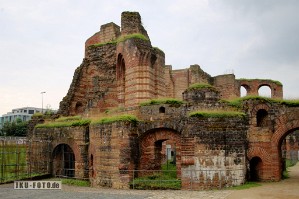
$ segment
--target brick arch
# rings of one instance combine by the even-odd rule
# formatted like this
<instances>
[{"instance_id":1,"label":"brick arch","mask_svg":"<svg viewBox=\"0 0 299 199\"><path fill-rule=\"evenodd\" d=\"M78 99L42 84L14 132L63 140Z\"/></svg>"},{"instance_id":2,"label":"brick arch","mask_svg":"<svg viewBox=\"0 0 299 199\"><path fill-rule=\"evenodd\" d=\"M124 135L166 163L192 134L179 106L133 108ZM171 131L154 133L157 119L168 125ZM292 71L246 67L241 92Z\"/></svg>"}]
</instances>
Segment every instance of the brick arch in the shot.
<instances>
[{"instance_id":1,"label":"brick arch","mask_svg":"<svg viewBox=\"0 0 299 199\"><path fill-rule=\"evenodd\" d=\"M53 147L51 153L52 155L54 150L58 145L64 144L68 145L73 151L74 152L76 161L79 160L77 161L81 160L79 147L76 143L72 142L69 142L65 140L61 140L60 142L55 142L53 145Z\"/></svg>"},{"instance_id":2,"label":"brick arch","mask_svg":"<svg viewBox=\"0 0 299 199\"><path fill-rule=\"evenodd\" d=\"M174 147L176 151L176 161L177 171L179 172L181 168L181 138L180 133L172 129L166 128L154 128L156 129L151 129L147 131L141 136L139 138L140 156L139 169L142 170L157 170L161 169L161 163L162 159L161 158L162 142L167 141L173 144Z\"/></svg>"},{"instance_id":3,"label":"brick arch","mask_svg":"<svg viewBox=\"0 0 299 199\"><path fill-rule=\"evenodd\" d=\"M281 123L277 129L274 133L271 139L272 147L276 147L278 148L280 146L281 142L288 134L294 130L295 130L299 129L299 117L298 119L290 121L289 121L285 124Z\"/></svg>"},{"instance_id":4,"label":"brick arch","mask_svg":"<svg viewBox=\"0 0 299 199\"><path fill-rule=\"evenodd\" d=\"M75 167L76 157L74 151L71 147L70 145L64 143L60 143L53 148L52 155L53 169L52 171L53 175L58 176L64 176L71 177L75 177Z\"/></svg>"},{"instance_id":5,"label":"brick arch","mask_svg":"<svg viewBox=\"0 0 299 199\"><path fill-rule=\"evenodd\" d=\"M240 89L240 95L241 93L241 88L243 87L246 91L246 97L251 91L251 89L249 85L247 84L240 84L239 91Z\"/></svg>"},{"instance_id":6,"label":"brick arch","mask_svg":"<svg viewBox=\"0 0 299 199\"><path fill-rule=\"evenodd\" d=\"M182 121L179 123L176 122L172 120L168 120L170 121L152 121L152 122L140 125L138 127L139 136L142 136L148 132L149 132L154 129L160 129L164 128L165 129L169 129L175 131L181 135L185 128L185 123L186 122Z\"/></svg>"},{"instance_id":7,"label":"brick arch","mask_svg":"<svg viewBox=\"0 0 299 199\"><path fill-rule=\"evenodd\" d=\"M259 147L253 147L249 149L247 153L247 157L250 161L253 157L257 157L261 158L262 161L266 163L271 163L271 157L269 153L263 148Z\"/></svg>"}]
</instances>

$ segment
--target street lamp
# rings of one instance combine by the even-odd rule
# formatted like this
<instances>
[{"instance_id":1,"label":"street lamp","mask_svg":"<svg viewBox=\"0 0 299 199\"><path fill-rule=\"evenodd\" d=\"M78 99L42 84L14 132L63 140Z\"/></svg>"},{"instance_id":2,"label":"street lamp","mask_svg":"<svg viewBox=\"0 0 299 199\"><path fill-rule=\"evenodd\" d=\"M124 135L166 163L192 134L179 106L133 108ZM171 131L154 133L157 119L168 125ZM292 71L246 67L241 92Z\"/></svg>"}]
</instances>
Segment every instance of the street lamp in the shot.
<instances>
[{"instance_id":1,"label":"street lamp","mask_svg":"<svg viewBox=\"0 0 299 199\"><path fill-rule=\"evenodd\" d=\"M42 93L41 91L42 99L42 115L43 113L43 94L47 93L43 91Z\"/></svg>"}]
</instances>

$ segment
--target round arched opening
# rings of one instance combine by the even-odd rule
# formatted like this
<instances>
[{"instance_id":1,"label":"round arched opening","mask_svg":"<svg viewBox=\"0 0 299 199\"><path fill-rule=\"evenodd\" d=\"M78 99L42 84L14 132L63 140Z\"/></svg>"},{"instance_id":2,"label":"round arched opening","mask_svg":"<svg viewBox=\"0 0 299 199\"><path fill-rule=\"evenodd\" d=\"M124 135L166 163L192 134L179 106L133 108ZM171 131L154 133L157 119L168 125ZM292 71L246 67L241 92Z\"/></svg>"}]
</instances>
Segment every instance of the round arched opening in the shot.
<instances>
[{"instance_id":1,"label":"round arched opening","mask_svg":"<svg viewBox=\"0 0 299 199\"><path fill-rule=\"evenodd\" d=\"M263 85L259 87L258 92L259 96L261 96L271 98L272 94L270 86L266 85Z\"/></svg>"},{"instance_id":2,"label":"round arched opening","mask_svg":"<svg viewBox=\"0 0 299 199\"><path fill-rule=\"evenodd\" d=\"M256 156L257 157L253 157L250 161L250 168L249 177L249 181L260 181L262 173L261 174L262 168L262 162L261 158Z\"/></svg>"},{"instance_id":3,"label":"round arched opening","mask_svg":"<svg viewBox=\"0 0 299 199\"><path fill-rule=\"evenodd\" d=\"M240 97L244 97L248 95L249 86L245 85L241 85L240 90Z\"/></svg>"},{"instance_id":4,"label":"round arched opening","mask_svg":"<svg viewBox=\"0 0 299 199\"><path fill-rule=\"evenodd\" d=\"M163 170L163 172L170 172L169 174L175 178L180 178L179 173L180 175L181 164L180 159L181 161L180 152L181 146L180 135L175 131L170 129L166 129L154 129L147 132L140 140L140 153L139 170L144 170L137 175L142 176L148 176Z\"/></svg>"},{"instance_id":5,"label":"round arched opening","mask_svg":"<svg viewBox=\"0 0 299 199\"><path fill-rule=\"evenodd\" d=\"M160 107L159 109L159 113L165 113L165 107Z\"/></svg>"},{"instance_id":6,"label":"round arched opening","mask_svg":"<svg viewBox=\"0 0 299 199\"><path fill-rule=\"evenodd\" d=\"M125 100L125 92L126 72L126 68L125 61L122 54L119 54L118 56L116 68L116 73L117 81L118 89L117 87L118 92L118 96L119 106L124 106Z\"/></svg>"},{"instance_id":7,"label":"round arched opening","mask_svg":"<svg viewBox=\"0 0 299 199\"><path fill-rule=\"evenodd\" d=\"M54 150L53 151L53 174L54 176L63 177L75 177L75 156L73 151L69 145L65 144L61 144L57 146L56 146Z\"/></svg>"},{"instance_id":8,"label":"round arched opening","mask_svg":"<svg viewBox=\"0 0 299 199\"><path fill-rule=\"evenodd\" d=\"M265 109L262 109L258 110L256 117L257 125L257 127L264 127L268 126L269 121L268 117L269 119L268 113Z\"/></svg>"},{"instance_id":9,"label":"round arched opening","mask_svg":"<svg viewBox=\"0 0 299 199\"><path fill-rule=\"evenodd\" d=\"M288 166L289 167L293 166L298 162L299 158L299 130L294 130L292 131L286 135L286 137L282 140L280 148L281 150L281 157L282 171L281 171L283 179L284 178L286 178L288 174L287 173Z\"/></svg>"},{"instance_id":10,"label":"round arched opening","mask_svg":"<svg viewBox=\"0 0 299 199\"><path fill-rule=\"evenodd\" d=\"M81 102L77 102L75 106L75 112L76 114L80 114L83 113L83 104Z\"/></svg>"}]
</instances>

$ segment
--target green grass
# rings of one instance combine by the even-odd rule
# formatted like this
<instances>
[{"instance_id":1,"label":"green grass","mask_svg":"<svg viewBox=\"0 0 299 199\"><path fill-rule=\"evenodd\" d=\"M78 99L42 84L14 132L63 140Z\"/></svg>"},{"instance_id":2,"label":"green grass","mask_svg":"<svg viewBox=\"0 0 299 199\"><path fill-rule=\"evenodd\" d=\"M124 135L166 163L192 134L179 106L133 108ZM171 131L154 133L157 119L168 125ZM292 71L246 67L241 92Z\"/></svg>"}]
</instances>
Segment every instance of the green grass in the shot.
<instances>
[{"instance_id":1,"label":"green grass","mask_svg":"<svg viewBox=\"0 0 299 199\"><path fill-rule=\"evenodd\" d=\"M131 34L123 36L120 37L115 40L114 40L107 42L99 43L91 45L90 47L98 47L103 46L109 44L115 45L125 41L129 39L133 39L133 38L142 40L146 41L150 41L149 40L145 35L138 33L133 33L135 34Z\"/></svg>"},{"instance_id":2,"label":"green grass","mask_svg":"<svg viewBox=\"0 0 299 199\"><path fill-rule=\"evenodd\" d=\"M82 119L82 117L80 116L71 116L67 117L61 117L55 120L56 122L60 122L73 121L77 121Z\"/></svg>"},{"instance_id":3,"label":"green grass","mask_svg":"<svg viewBox=\"0 0 299 199\"><path fill-rule=\"evenodd\" d=\"M61 121L58 119L53 122L49 122L42 124L38 124L34 127L39 128L52 128L69 127L86 126L90 124L91 122L91 120L89 119L80 119L68 120L60 119L63 121Z\"/></svg>"},{"instance_id":4,"label":"green grass","mask_svg":"<svg viewBox=\"0 0 299 199\"><path fill-rule=\"evenodd\" d=\"M246 114L242 112L232 111L194 111L189 114L189 117L193 117L206 118L218 118L235 117L241 117L241 118L246 116Z\"/></svg>"},{"instance_id":5,"label":"green grass","mask_svg":"<svg viewBox=\"0 0 299 199\"><path fill-rule=\"evenodd\" d=\"M285 162L286 166L285 164L286 168L286 169L287 170L283 171L282 176L283 179L288 179L289 177L289 172L288 168L293 166L296 165L297 162L293 162L289 159L286 159Z\"/></svg>"},{"instance_id":6,"label":"green grass","mask_svg":"<svg viewBox=\"0 0 299 199\"><path fill-rule=\"evenodd\" d=\"M225 103L226 103L230 106L238 108L242 108L243 104L244 101L249 100L258 100L262 102L273 103L275 103L283 105L290 107L299 107L299 101L298 99L294 100L290 100L276 99L259 96L245 96L245 97L233 99L234 100L220 100Z\"/></svg>"},{"instance_id":7,"label":"green grass","mask_svg":"<svg viewBox=\"0 0 299 199\"><path fill-rule=\"evenodd\" d=\"M136 116L132 115L124 114L125 115L114 116L101 118L97 120L92 121L91 123L92 125L101 124L106 124L120 121L124 121L129 122L135 124L137 124L139 120L138 120Z\"/></svg>"},{"instance_id":8,"label":"green grass","mask_svg":"<svg viewBox=\"0 0 299 199\"><path fill-rule=\"evenodd\" d=\"M178 106L183 104L183 101L181 100L170 98L162 98L160 99L154 99L144 102L140 103L140 106L146 106L155 105L168 104Z\"/></svg>"},{"instance_id":9,"label":"green grass","mask_svg":"<svg viewBox=\"0 0 299 199\"><path fill-rule=\"evenodd\" d=\"M1 145L0 150L0 162L1 166L3 163L4 167L1 167L0 176L1 179L0 182L4 182L9 181L20 179L27 177L28 177L27 171L26 156L26 145L24 145L6 144L8 145Z\"/></svg>"},{"instance_id":10,"label":"green grass","mask_svg":"<svg viewBox=\"0 0 299 199\"><path fill-rule=\"evenodd\" d=\"M191 84L193 85L189 86L187 90L201 89L205 89L206 88L210 89L214 91L217 91L217 89L211 85L210 84L198 83L194 83L196 84Z\"/></svg>"},{"instance_id":11,"label":"green grass","mask_svg":"<svg viewBox=\"0 0 299 199\"><path fill-rule=\"evenodd\" d=\"M64 184L75 186L88 187L90 186L90 182L86 180L72 179L63 179L65 178L61 179L63 185Z\"/></svg>"},{"instance_id":12,"label":"green grass","mask_svg":"<svg viewBox=\"0 0 299 199\"><path fill-rule=\"evenodd\" d=\"M168 165L168 170L167 168L167 164L162 165L162 172L157 171L150 175L142 177L136 178L130 184L132 188L134 183L134 189L139 189L160 190L180 190L181 188L181 180L177 179L176 168L177 167L169 162Z\"/></svg>"},{"instance_id":13,"label":"green grass","mask_svg":"<svg viewBox=\"0 0 299 199\"><path fill-rule=\"evenodd\" d=\"M268 79L251 79L241 78L237 80L251 81L267 81L272 82L278 85L282 86L282 83L276 80Z\"/></svg>"},{"instance_id":14,"label":"green grass","mask_svg":"<svg viewBox=\"0 0 299 199\"><path fill-rule=\"evenodd\" d=\"M238 186L236 186L228 188L228 189L233 190L240 190L249 189L249 188L261 186L262 185L256 182L246 182L245 184Z\"/></svg>"}]
</instances>

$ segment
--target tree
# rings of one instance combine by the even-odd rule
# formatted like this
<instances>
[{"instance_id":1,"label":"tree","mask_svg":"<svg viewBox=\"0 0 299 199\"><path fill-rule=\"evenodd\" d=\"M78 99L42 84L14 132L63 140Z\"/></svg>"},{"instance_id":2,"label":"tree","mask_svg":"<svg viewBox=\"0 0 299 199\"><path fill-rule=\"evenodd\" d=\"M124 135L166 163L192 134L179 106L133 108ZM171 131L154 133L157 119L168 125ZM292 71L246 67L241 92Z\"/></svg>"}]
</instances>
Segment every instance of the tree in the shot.
<instances>
[{"instance_id":1,"label":"tree","mask_svg":"<svg viewBox=\"0 0 299 199\"><path fill-rule=\"evenodd\" d=\"M28 122L24 122L19 118L17 118L17 120L11 123L7 122L5 122L1 130L1 135L8 136L26 136L28 128Z\"/></svg>"}]
</instances>

